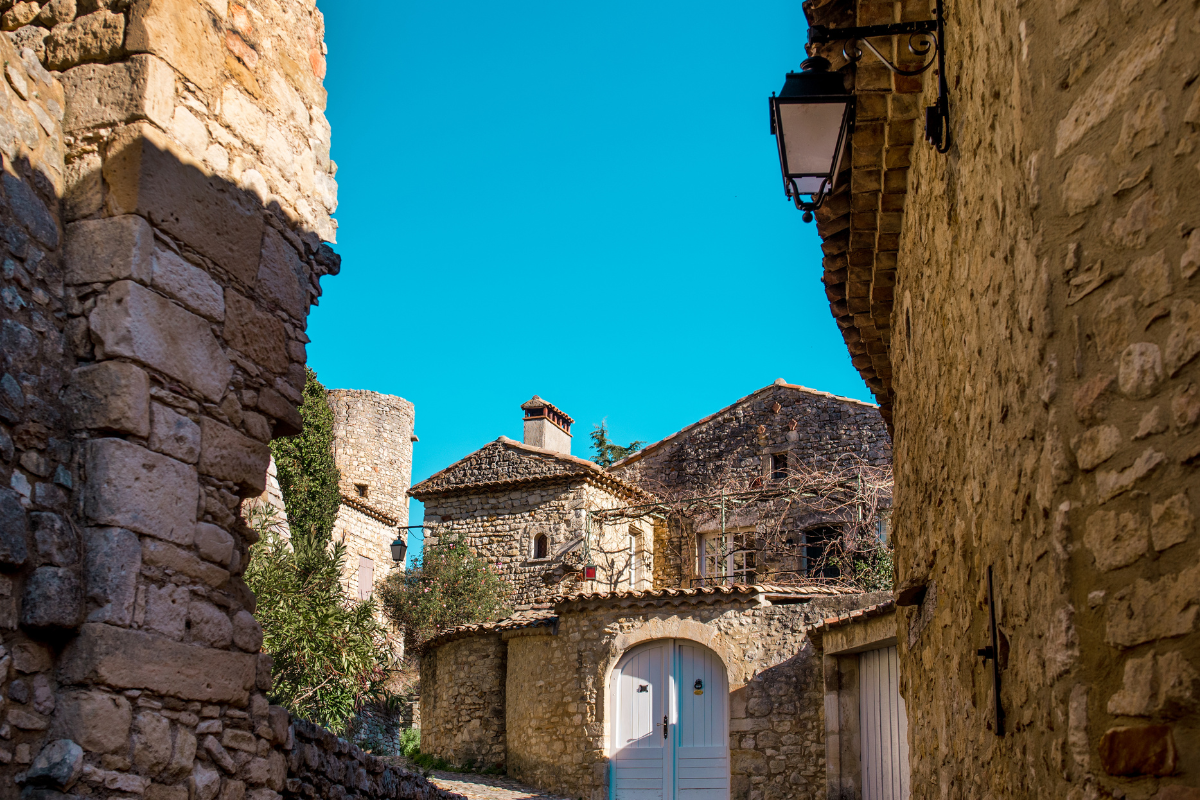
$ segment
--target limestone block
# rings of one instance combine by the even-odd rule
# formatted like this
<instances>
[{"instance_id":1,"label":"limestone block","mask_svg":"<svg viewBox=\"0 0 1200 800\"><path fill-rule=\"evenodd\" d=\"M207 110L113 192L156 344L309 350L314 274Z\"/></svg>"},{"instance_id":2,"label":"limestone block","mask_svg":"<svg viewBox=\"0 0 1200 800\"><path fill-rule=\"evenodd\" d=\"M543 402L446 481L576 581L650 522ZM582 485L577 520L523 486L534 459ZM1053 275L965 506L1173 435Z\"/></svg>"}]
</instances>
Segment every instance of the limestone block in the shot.
<instances>
[{"instance_id":1,"label":"limestone block","mask_svg":"<svg viewBox=\"0 0 1200 800\"><path fill-rule=\"evenodd\" d=\"M20 567L24 564L28 556L27 538L28 530L28 522L26 512L20 501L20 495L11 489L0 487L0 564L9 567Z\"/></svg>"},{"instance_id":2,"label":"limestone block","mask_svg":"<svg viewBox=\"0 0 1200 800\"><path fill-rule=\"evenodd\" d=\"M219 400L224 394L233 370L204 319L181 308L154 292L130 281L119 281L111 286L108 292L100 298L89 317L92 332L102 346L107 357L120 356L136 360L179 380L213 401Z\"/></svg>"},{"instance_id":3,"label":"limestone block","mask_svg":"<svg viewBox=\"0 0 1200 800\"><path fill-rule=\"evenodd\" d=\"M66 110L63 121L64 131L71 132L99 126L113 125L145 119L165 127L170 120L174 102L175 74L167 63L152 55L135 55L125 60L109 64L88 64L67 70L61 77L67 96ZM72 26L78 26L86 20L103 15L115 17L123 21L123 16L102 10L76 21Z\"/></svg>"},{"instance_id":4,"label":"limestone block","mask_svg":"<svg viewBox=\"0 0 1200 800\"><path fill-rule=\"evenodd\" d=\"M302 431L303 421L296 405L272 389L264 387L259 393L257 400L257 407L277 421L275 432L277 436L294 436Z\"/></svg>"},{"instance_id":5,"label":"limestone block","mask_svg":"<svg viewBox=\"0 0 1200 800\"><path fill-rule=\"evenodd\" d=\"M158 566L195 579L215 588L222 586L229 579L229 572L207 562L201 560L189 552L168 543L146 538L142 543L142 560L145 565Z\"/></svg>"},{"instance_id":6,"label":"limestone block","mask_svg":"<svg viewBox=\"0 0 1200 800\"><path fill-rule=\"evenodd\" d=\"M1155 550L1160 552L1187 540L1194 529L1195 518L1191 512L1187 495L1180 492L1161 504L1155 503L1152 507L1152 516L1151 537Z\"/></svg>"},{"instance_id":7,"label":"limestone block","mask_svg":"<svg viewBox=\"0 0 1200 800\"><path fill-rule=\"evenodd\" d=\"M162 404L154 403L150 405L150 425L149 444L151 449L167 455L189 464L194 464L199 459L201 439L199 425L187 417Z\"/></svg>"},{"instance_id":8,"label":"limestone block","mask_svg":"<svg viewBox=\"0 0 1200 800\"><path fill-rule=\"evenodd\" d=\"M1099 751L1101 764L1107 774L1120 776L1169 775L1175 772L1177 761L1177 753L1171 728L1165 725L1118 727L1107 730L1101 740Z\"/></svg>"},{"instance_id":9,"label":"limestone block","mask_svg":"<svg viewBox=\"0 0 1200 800\"><path fill-rule=\"evenodd\" d=\"M248 652L256 653L261 649L263 641L263 634L261 626L253 616L247 610L242 610L233 618L233 641L239 648Z\"/></svg>"},{"instance_id":10,"label":"limestone block","mask_svg":"<svg viewBox=\"0 0 1200 800\"><path fill-rule=\"evenodd\" d=\"M304 267L295 250L275 229L268 227L264 232L262 252L256 287L262 294L298 320L306 319L309 306L308 283Z\"/></svg>"},{"instance_id":11,"label":"limestone block","mask_svg":"<svg viewBox=\"0 0 1200 800\"><path fill-rule=\"evenodd\" d=\"M255 657L250 654L204 648L166 640L152 634L100 624L88 623L83 626L80 634L66 646L60 664L60 680L65 683L99 683L122 689L145 689L188 700L245 704L255 679Z\"/></svg>"},{"instance_id":12,"label":"limestone block","mask_svg":"<svg viewBox=\"0 0 1200 800\"><path fill-rule=\"evenodd\" d=\"M153 783L146 788L145 794L146 800L188 800L189 794L187 785L165 785L158 783Z\"/></svg>"},{"instance_id":13,"label":"limestone block","mask_svg":"<svg viewBox=\"0 0 1200 800\"><path fill-rule=\"evenodd\" d=\"M0 176L0 180L11 211L18 221L43 245L51 250L58 249L60 238L56 215L50 211L46 204L34 189L27 183L6 170Z\"/></svg>"},{"instance_id":14,"label":"limestone block","mask_svg":"<svg viewBox=\"0 0 1200 800\"><path fill-rule=\"evenodd\" d=\"M1157 344L1147 342L1129 344L1121 354L1119 366L1118 383L1122 392L1128 396L1137 399L1144 399L1153 395L1164 378L1161 351Z\"/></svg>"},{"instance_id":15,"label":"limestone block","mask_svg":"<svg viewBox=\"0 0 1200 800\"><path fill-rule=\"evenodd\" d=\"M232 775L238 770L233 758L217 739L213 735L205 736L203 743L204 750L215 764L228 774Z\"/></svg>"},{"instance_id":16,"label":"limestone block","mask_svg":"<svg viewBox=\"0 0 1200 800\"><path fill-rule=\"evenodd\" d=\"M43 5L38 15L34 20L37 24L50 29L69 22L75 18L77 11L76 0L53 0Z\"/></svg>"},{"instance_id":17,"label":"limestone block","mask_svg":"<svg viewBox=\"0 0 1200 800\"><path fill-rule=\"evenodd\" d=\"M1123 439L1118 428L1110 425L1090 428L1071 442L1075 451L1076 459L1080 469L1091 470L1108 459L1117 452L1123 443Z\"/></svg>"},{"instance_id":18,"label":"limestone block","mask_svg":"<svg viewBox=\"0 0 1200 800\"><path fill-rule=\"evenodd\" d=\"M153 287L175 299L192 311L212 321L219 322L224 319L224 301L222 289L205 270L195 266L172 251L159 246L155 251L153 261Z\"/></svg>"},{"instance_id":19,"label":"limestone block","mask_svg":"<svg viewBox=\"0 0 1200 800\"><path fill-rule=\"evenodd\" d=\"M202 522L197 524L195 536L195 544L201 556L206 559L222 565L228 565L233 552L234 541L232 536L220 527L209 523Z\"/></svg>"},{"instance_id":20,"label":"limestone block","mask_svg":"<svg viewBox=\"0 0 1200 800\"><path fill-rule=\"evenodd\" d=\"M223 649L229 647L233 637L233 626L228 616L213 604L202 600L193 600L188 607L188 628L193 640L209 646Z\"/></svg>"},{"instance_id":21,"label":"limestone block","mask_svg":"<svg viewBox=\"0 0 1200 800\"><path fill-rule=\"evenodd\" d=\"M95 691L67 692L60 697L51 729L51 735L70 739L78 743L85 751L103 753L118 751L128 746L127 739L132 720L130 704L125 697Z\"/></svg>"},{"instance_id":22,"label":"limestone block","mask_svg":"<svg viewBox=\"0 0 1200 800\"><path fill-rule=\"evenodd\" d=\"M38 556L41 561L56 566L65 567L74 565L79 559L79 544L73 528L60 514L46 512L30 514Z\"/></svg>"},{"instance_id":23,"label":"limestone block","mask_svg":"<svg viewBox=\"0 0 1200 800\"><path fill-rule=\"evenodd\" d=\"M62 790L68 790L76 783L83 771L83 750L78 744L68 739L58 739L45 746L34 760L26 774L25 783L31 786L47 786Z\"/></svg>"},{"instance_id":24,"label":"limestone block","mask_svg":"<svg viewBox=\"0 0 1200 800\"><path fill-rule=\"evenodd\" d=\"M223 92L221 104L221 117L231 130L251 145L260 148L265 145L267 132L267 115L257 103L232 86L227 86Z\"/></svg>"},{"instance_id":25,"label":"limestone block","mask_svg":"<svg viewBox=\"0 0 1200 800\"><path fill-rule=\"evenodd\" d=\"M1167 575L1153 582L1140 579L1116 592L1108 606L1106 640L1111 644L1124 648L1154 640L1184 635L1193 630L1197 614L1200 610L1200 564L1173 575Z\"/></svg>"},{"instance_id":26,"label":"limestone block","mask_svg":"<svg viewBox=\"0 0 1200 800\"><path fill-rule=\"evenodd\" d=\"M143 711L135 715L133 729L133 762L150 776L156 776L169 762L172 751L172 743L170 733L170 721L153 711Z\"/></svg>"},{"instance_id":27,"label":"limestone block","mask_svg":"<svg viewBox=\"0 0 1200 800\"><path fill-rule=\"evenodd\" d=\"M223 784L220 796L220 800L244 800L245 796L245 781L227 779Z\"/></svg>"},{"instance_id":28,"label":"limestone block","mask_svg":"<svg viewBox=\"0 0 1200 800\"><path fill-rule=\"evenodd\" d=\"M54 27L45 41L45 59L48 67L55 70L65 70L79 64L109 60L121 54L125 31L125 16L102 9L81 17L72 22ZM66 95L71 96L72 92L69 88Z\"/></svg>"},{"instance_id":29,"label":"limestone block","mask_svg":"<svg viewBox=\"0 0 1200 800\"><path fill-rule=\"evenodd\" d=\"M85 588L87 602L93 607L86 617L89 622L107 622L114 625L129 626L132 622L137 589L137 580L141 565L141 547L137 536L133 532L119 528L93 528L86 531L85 539L88 557L85 566Z\"/></svg>"},{"instance_id":30,"label":"limestone block","mask_svg":"<svg viewBox=\"0 0 1200 800\"><path fill-rule=\"evenodd\" d=\"M207 176L186 156L176 151L161 133L143 123L122 130L109 145L102 173L109 190L108 200L112 214L137 213L146 217L223 267L248 286L257 277L264 221L258 201L220 178Z\"/></svg>"},{"instance_id":31,"label":"limestone block","mask_svg":"<svg viewBox=\"0 0 1200 800\"><path fill-rule=\"evenodd\" d=\"M150 585L147 589L146 609L144 627L156 631L176 640L181 639L186 628L187 610L191 594L187 588L170 584L166 584L162 587Z\"/></svg>"},{"instance_id":32,"label":"limestone block","mask_svg":"<svg viewBox=\"0 0 1200 800\"><path fill-rule=\"evenodd\" d=\"M0 29L7 31L13 31L33 21L40 11L40 5L36 2L20 2L15 4L0 17Z\"/></svg>"},{"instance_id":33,"label":"limestone block","mask_svg":"<svg viewBox=\"0 0 1200 800\"><path fill-rule=\"evenodd\" d=\"M1097 567L1102 571L1109 571L1132 563L1146 553L1149 537L1149 523L1142 515L1127 512L1119 515L1110 511L1097 511L1088 518L1084 538L1095 559Z\"/></svg>"},{"instance_id":34,"label":"limestone block","mask_svg":"<svg viewBox=\"0 0 1200 800\"><path fill-rule=\"evenodd\" d=\"M88 481L84 491L84 511L96 523L120 527L180 544L189 545L193 537L199 489L195 468L123 440L99 439L88 443L85 457Z\"/></svg>"},{"instance_id":35,"label":"limestone block","mask_svg":"<svg viewBox=\"0 0 1200 800\"><path fill-rule=\"evenodd\" d=\"M102 219L78 221L66 227L65 278L68 283L79 284L129 279L148 284L152 274L153 233L148 223L139 216L121 216Z\"/></svg>"},{"instance_id":36,"label":"limestone block","mask_svg":"<svg viewBox=\"0 0 1200 800\"><path fill-rule=\"evenodd\" d=\"M225 294L226 308L226 318L224 336L226 343L256 363L275 373L283 373L288 369L290 362L287 352L287 340L285 328L277 318L258 309L253 302L232 289L227 289Z\"/></svg>"},{"instance_id":37,"label":"limestone block","mask_svg":"<svg viewBox=\"0 0 1200 800\"><path fill-rule=\"evenodd\" d=\"M197 762L190 781L192 792L191 796L197 800L214 800L220 788L221 782L220 773L202 762Z\"/></svg>"},{"instance_id":38,"label":"limestone block","mask_svg":"<svg viewBox=\"0 0 1200 800\"><path fill-rule=\"evenodd\" d=\"M72 372L67 394L67 406L71 410L73 427L80 429L107 430L128 433L145 438L150 431L149 394L149 378L141 368L125 362L107 361L77 369Z\"/></svg>"},{"instance_id":39,"label":"limestone block","mask_svg":"<svg viewBox=\"0 0 1200 800\"><path fill-rule=\"evenodd\" d=\"M73 629L83 622L83 595L81 583L75 570L61 567L44 566L36 569L26 580L22 597L21 626L34 629Z\"/></svg>"},{"instance_id":40,"label":"limestone block","mask_svg":"<svg viewBox=\"0 0 1200 800\"><path fill-rule=\"evenodd\" d=\"M201 473L224 480L233 481L260 494L265 490L267 469L270 459L270 450L267 445L243 435L234 429L206 417L201 420L201 433L202 445L199 469Z\"/></svg>"},{"instance_id":41,"label":"limestone block","mask_svg":"<svg viewBox=\"0 0 1200 800\"><path fill-rule=\"evenodd\" d=\"M206 91L213 90L224 58L221 42L221 22L206 7L190 0L135 0L130 9L125 46L129 52L150 52L161 57L191 81Z\"/></svg>"},{"instance_id":42,"label":"limestone block","mask_svg":"<svg viewBox=\"0 0 1200 800\"><path fill-rule=\"evenodd\" d=\"M177 726L175 735L174 748L170 762L159 778L168 782L180 780L191 772L196 754L197 744L195 736L185 727Z\"/></svg>"}]
</instances>

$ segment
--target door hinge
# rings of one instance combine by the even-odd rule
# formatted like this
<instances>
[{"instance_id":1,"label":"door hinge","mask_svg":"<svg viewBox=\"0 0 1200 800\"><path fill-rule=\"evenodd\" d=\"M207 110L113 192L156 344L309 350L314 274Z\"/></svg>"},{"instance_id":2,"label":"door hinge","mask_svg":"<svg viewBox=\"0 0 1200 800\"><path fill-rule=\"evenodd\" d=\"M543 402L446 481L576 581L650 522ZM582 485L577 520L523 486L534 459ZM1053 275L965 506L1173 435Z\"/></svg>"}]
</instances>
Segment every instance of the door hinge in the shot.
<instances>
[{"instance_id":1,"label":"door hinge","mask_svg":"<svg viewBox=\"0 0 1200 800\"><path fill-rule=\"evenodd\" d=\"M664 739L666 739L668 735L668 716L664 715L663 721L663 725Z\"/></svg>"}]
</instances>

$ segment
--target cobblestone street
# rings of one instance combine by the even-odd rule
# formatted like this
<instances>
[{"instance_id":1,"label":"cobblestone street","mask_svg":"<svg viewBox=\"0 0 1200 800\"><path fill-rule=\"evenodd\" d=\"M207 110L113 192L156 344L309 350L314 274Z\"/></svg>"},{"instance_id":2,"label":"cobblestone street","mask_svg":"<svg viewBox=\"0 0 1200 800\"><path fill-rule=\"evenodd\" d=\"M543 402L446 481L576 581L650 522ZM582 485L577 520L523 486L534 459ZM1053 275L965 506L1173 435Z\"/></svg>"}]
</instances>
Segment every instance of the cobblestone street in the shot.
<instances>
[{"instance_id":1,"label":"cobblestone street","mask_svg":"<svg viewBox=\"0 0 1200 800\"><path fill-rule=\"evenodd\" d=\"M528 787L506 776L431 771L429 778L440 788L459 793L473 800L569 800L569 799Z\"/></svg>"}]
</instances>

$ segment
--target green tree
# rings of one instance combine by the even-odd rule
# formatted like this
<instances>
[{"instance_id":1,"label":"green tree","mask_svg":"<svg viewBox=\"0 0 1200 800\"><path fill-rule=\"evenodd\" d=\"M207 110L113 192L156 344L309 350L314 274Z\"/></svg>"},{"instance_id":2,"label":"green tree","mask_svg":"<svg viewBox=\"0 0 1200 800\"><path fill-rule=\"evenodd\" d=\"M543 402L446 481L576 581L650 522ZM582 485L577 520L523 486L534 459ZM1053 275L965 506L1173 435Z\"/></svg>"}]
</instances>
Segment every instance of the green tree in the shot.
<instances>
[{"instance_id":1,"label":"green tree","mask_svg":"<svg viewBox=\"0 0 1200 800\"><path fill-rule=\"evenodd\" d=\"M359 711L369 704L387 704L390 699L386 686L397 668L386 625L379 620L374 600L358 602L349 597L342 582L346 556L344 544L293 528L290 538L281 533L277 510L268 504L250 509L248 522L261 538L252 546L245 581L258 597L256 616L264 630L263 648L274 658L272 701L339 734L344 734Z\"/></svg>"},{"instance_id":2,"label":"green tree","mask_svg":"<svg viewBox=\"0 0 1200 800\"><path fill-rule=\"evenodd\" d=\"M340 503L339 483L340 473L333 459L333 412L327 400L327 392L312 369L306 368L306 381L299 411L303 421L303 431L295 436L276 439L271 444L289 527L292 533L310 533L325 541L330 538Z\"/></svg>"},{"instance_id":3,"label":"green tree","mask_svg":"<svg viewBox=\"0 0 1200 800\"><path fill-rule=\"evenodd\" d=\"M595 425L590 435L594 455L591 460L603 467L607 467L627 456L638 451L646 443L642 441L632 441L626 446L620 446L609 440L606 425L606 420L602 420L599 424Z\"/></svg>"},{"instance_id":4,"label":"green tree","mask_svg":"<svg viewBox=\"0 0 1200 800\"><path fill-rule=\"evenodd\" d=\"M485 560L473 554L463 541L451 545L428 548L409 570L391 572L379 588L380 601L385 614L405 635L406 647L416 649L441 632L457 626L500 619L510 613L511 585L493 571Z\"/></svg>"}]
</instances>

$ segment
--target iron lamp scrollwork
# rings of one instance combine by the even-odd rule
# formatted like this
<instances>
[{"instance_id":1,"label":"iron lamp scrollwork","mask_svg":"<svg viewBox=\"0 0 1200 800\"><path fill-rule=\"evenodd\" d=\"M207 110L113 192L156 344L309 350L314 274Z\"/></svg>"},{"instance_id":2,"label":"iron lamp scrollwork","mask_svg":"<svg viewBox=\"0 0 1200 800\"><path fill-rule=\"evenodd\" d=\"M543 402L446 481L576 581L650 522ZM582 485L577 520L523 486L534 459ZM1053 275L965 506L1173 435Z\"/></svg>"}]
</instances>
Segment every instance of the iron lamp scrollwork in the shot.
<instances>
[{"instance_id":1,"label":"iron lamp scrollwork","mask_svg":"<svg viewBox=\"0 0 1200 800\"><path fill-rule=\"evenodd\" d=\"M835 189L854 123L854 94L845 90L841 73L830 71L830 61L818 56L804 60L800 72L789 72L779 95L770 97L771 133L776 136L786 194L804 214L805 222L812 221L813 213ZM926 109L925 139L941 154L950 149L948 91L945 74L945 42L942 0L937 0L935 19L888 24L842 28L810 26L809 44L843 43L843 55L849 63L857 63L869 52L896 75L908 77L921 75L937 64L938 96L934 104ZM870 40L893 36L907 37L907 51L919 61L915 64L894 63Z\"/></svg>"}]
</instances>

